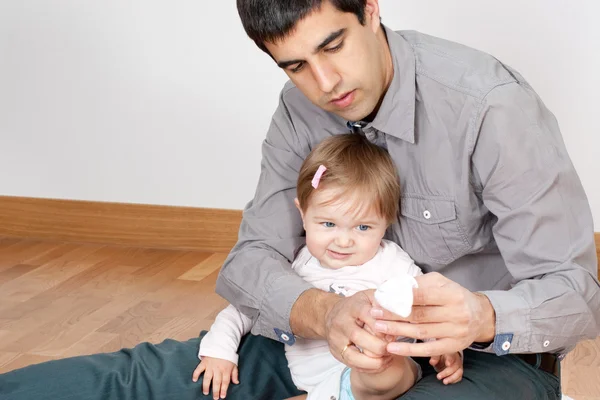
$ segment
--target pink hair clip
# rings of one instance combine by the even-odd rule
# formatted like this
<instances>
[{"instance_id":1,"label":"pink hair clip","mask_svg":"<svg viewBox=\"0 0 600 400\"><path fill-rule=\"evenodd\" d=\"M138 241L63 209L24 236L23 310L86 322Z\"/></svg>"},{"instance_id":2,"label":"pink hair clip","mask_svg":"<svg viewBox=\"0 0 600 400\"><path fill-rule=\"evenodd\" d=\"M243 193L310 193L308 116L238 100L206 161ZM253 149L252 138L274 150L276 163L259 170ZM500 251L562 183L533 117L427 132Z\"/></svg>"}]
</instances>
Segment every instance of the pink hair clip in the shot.
<instances>
[{"instance_id":1,"label":"pink hair clip","mask_svg":"<svg viewBox=\"0 0 600 400\"><path fill-rule=\"evenodd\" d=\"M327 169L324 165L320 165L314 176L312 180L312 184L313 188L317 189L323 174L326 170Z\"/></svg>"}]
</instances>

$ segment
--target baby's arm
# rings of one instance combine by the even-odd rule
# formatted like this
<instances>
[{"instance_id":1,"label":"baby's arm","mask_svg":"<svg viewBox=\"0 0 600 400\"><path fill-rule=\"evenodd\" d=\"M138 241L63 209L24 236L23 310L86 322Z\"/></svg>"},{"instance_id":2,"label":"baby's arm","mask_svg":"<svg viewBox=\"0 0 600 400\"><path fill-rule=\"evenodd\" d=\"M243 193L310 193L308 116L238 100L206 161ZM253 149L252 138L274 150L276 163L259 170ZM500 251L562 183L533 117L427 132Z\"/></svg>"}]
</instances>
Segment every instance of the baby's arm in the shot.
<instances>
[{"instance_id":1,"label":"baby's arm","mask_svg":"<svg viewBox=\"0 0 600 400\"><path fill-rule=\"evenodd\" d=\"M252 320L240 312L230 304L229 306L219 313L209 331L204 337L201 342L198 354L201 361L195 370L192 377L194 383L198 380L200 375L204 373L203 386L203 392L207 396L212 381L214 399L225 398L230 381L239 384L237 367L238 359L237 351L242 337L249 332L252 326Z\"/></svg>"}]
</instances>

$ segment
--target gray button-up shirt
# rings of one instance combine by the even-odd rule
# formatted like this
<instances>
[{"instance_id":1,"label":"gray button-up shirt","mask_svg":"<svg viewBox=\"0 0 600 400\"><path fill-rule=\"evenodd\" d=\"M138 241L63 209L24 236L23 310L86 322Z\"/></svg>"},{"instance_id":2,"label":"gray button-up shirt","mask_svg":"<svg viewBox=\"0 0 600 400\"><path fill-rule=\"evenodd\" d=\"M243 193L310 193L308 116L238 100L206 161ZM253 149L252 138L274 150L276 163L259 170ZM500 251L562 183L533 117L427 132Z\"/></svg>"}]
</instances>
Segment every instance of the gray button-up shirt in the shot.
<instances>
[{"instance_id":1,"label":"gray button-up shirt","mask_svg":"<svg viewBox=\"0 0 600 400\"><path fill-rule=\"evenodd\" d=\"M385 28L394 64L394 76L375 120L355 130L389 151L395 163L401 180L401 214L385 236L401 245L425 272L437 271L472 291L480 291L488 296L496 312L496 339L487 350L498 354L532 352L567 352L580 339L597 337L600 318L600 297L591 213L586 196L565 148L556 119L519 73L481 51L412 31L395 32ZM217 292L256 321L252 332L289 343L293 342L289 321L291 307L302 292L311 287L289 268L295 252L304 243L302 222L293 202L300 165L314 146L328 136L348 132L348 122L315 106L290 82L284 88L265 141L259 183L253 200L245 208L238 242L224 264L217 283Z\"/></svg>"}]
</instances>

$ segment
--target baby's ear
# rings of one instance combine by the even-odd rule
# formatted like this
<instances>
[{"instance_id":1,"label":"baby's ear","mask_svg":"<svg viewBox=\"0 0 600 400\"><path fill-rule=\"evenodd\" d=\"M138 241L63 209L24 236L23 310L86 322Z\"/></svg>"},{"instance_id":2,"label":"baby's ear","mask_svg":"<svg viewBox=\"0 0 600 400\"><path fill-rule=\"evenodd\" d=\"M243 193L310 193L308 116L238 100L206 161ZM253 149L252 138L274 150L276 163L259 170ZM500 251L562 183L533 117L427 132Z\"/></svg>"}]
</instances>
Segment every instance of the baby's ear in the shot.
<instances>
[{"instance_id":1,"label":"baby's ear","mask_svg":"<svg viewBox=\"0 0 600 400\"><path fill-rule=\"evenodd\" d=\"M305 222L304 218L304 214L301 207L300 206L299 200L296 198L295 197L294 202L296 207L300 213L303 224L304 231L305 230L306 230Z\"/></svg>"},{"instance_id":2,"label":"baby's ear","mask_svg":"<svg viewBox=\"0 0 600 400\"><path fill-rule=\"evenodd\" d=\"M299 212L300 212L302 219L304 219L304 214L300 206L300 204L298 198L295 198L294 201L294 203Z\"/></svg>"}]
</instances>

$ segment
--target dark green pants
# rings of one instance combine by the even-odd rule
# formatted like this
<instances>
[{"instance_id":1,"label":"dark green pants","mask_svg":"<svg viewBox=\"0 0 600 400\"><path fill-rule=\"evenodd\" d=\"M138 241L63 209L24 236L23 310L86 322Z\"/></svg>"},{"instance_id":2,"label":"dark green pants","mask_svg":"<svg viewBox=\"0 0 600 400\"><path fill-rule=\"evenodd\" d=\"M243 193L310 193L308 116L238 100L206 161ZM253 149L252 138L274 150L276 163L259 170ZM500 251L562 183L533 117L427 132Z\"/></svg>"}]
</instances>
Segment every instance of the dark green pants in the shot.
<instances>
[{"instance_id":1,"label":"dark green pants","mask_svg":"<svg viewBox=\"0 0 600 400\"><path fill-rule=\"evenodd\" d=\"M200 339L196 338L185 342L167 340L157 345L142 343L134 348L112 353L78 357L42 363L0 375L0 400L106 400L118 399L159 400L189 400L213 398L202 394L201 381L193 383L190 376L198 363L197 352ZM508 399L513 400L560 399L559 381L556 377L536 369L513 356L500 357L466 350L465 355L465 369L463 381L455 385L445 386L437 381L434 372L425 359L418 360L423 366L424 378L401 399L413 400L436 399ZM241 344L239 372L240 384L230 386L227 398L248 400L261 399L281 399L300 394L291 380L283 350L282 344L261 337L249 336Z\"/></svg>"}]
</instances>

